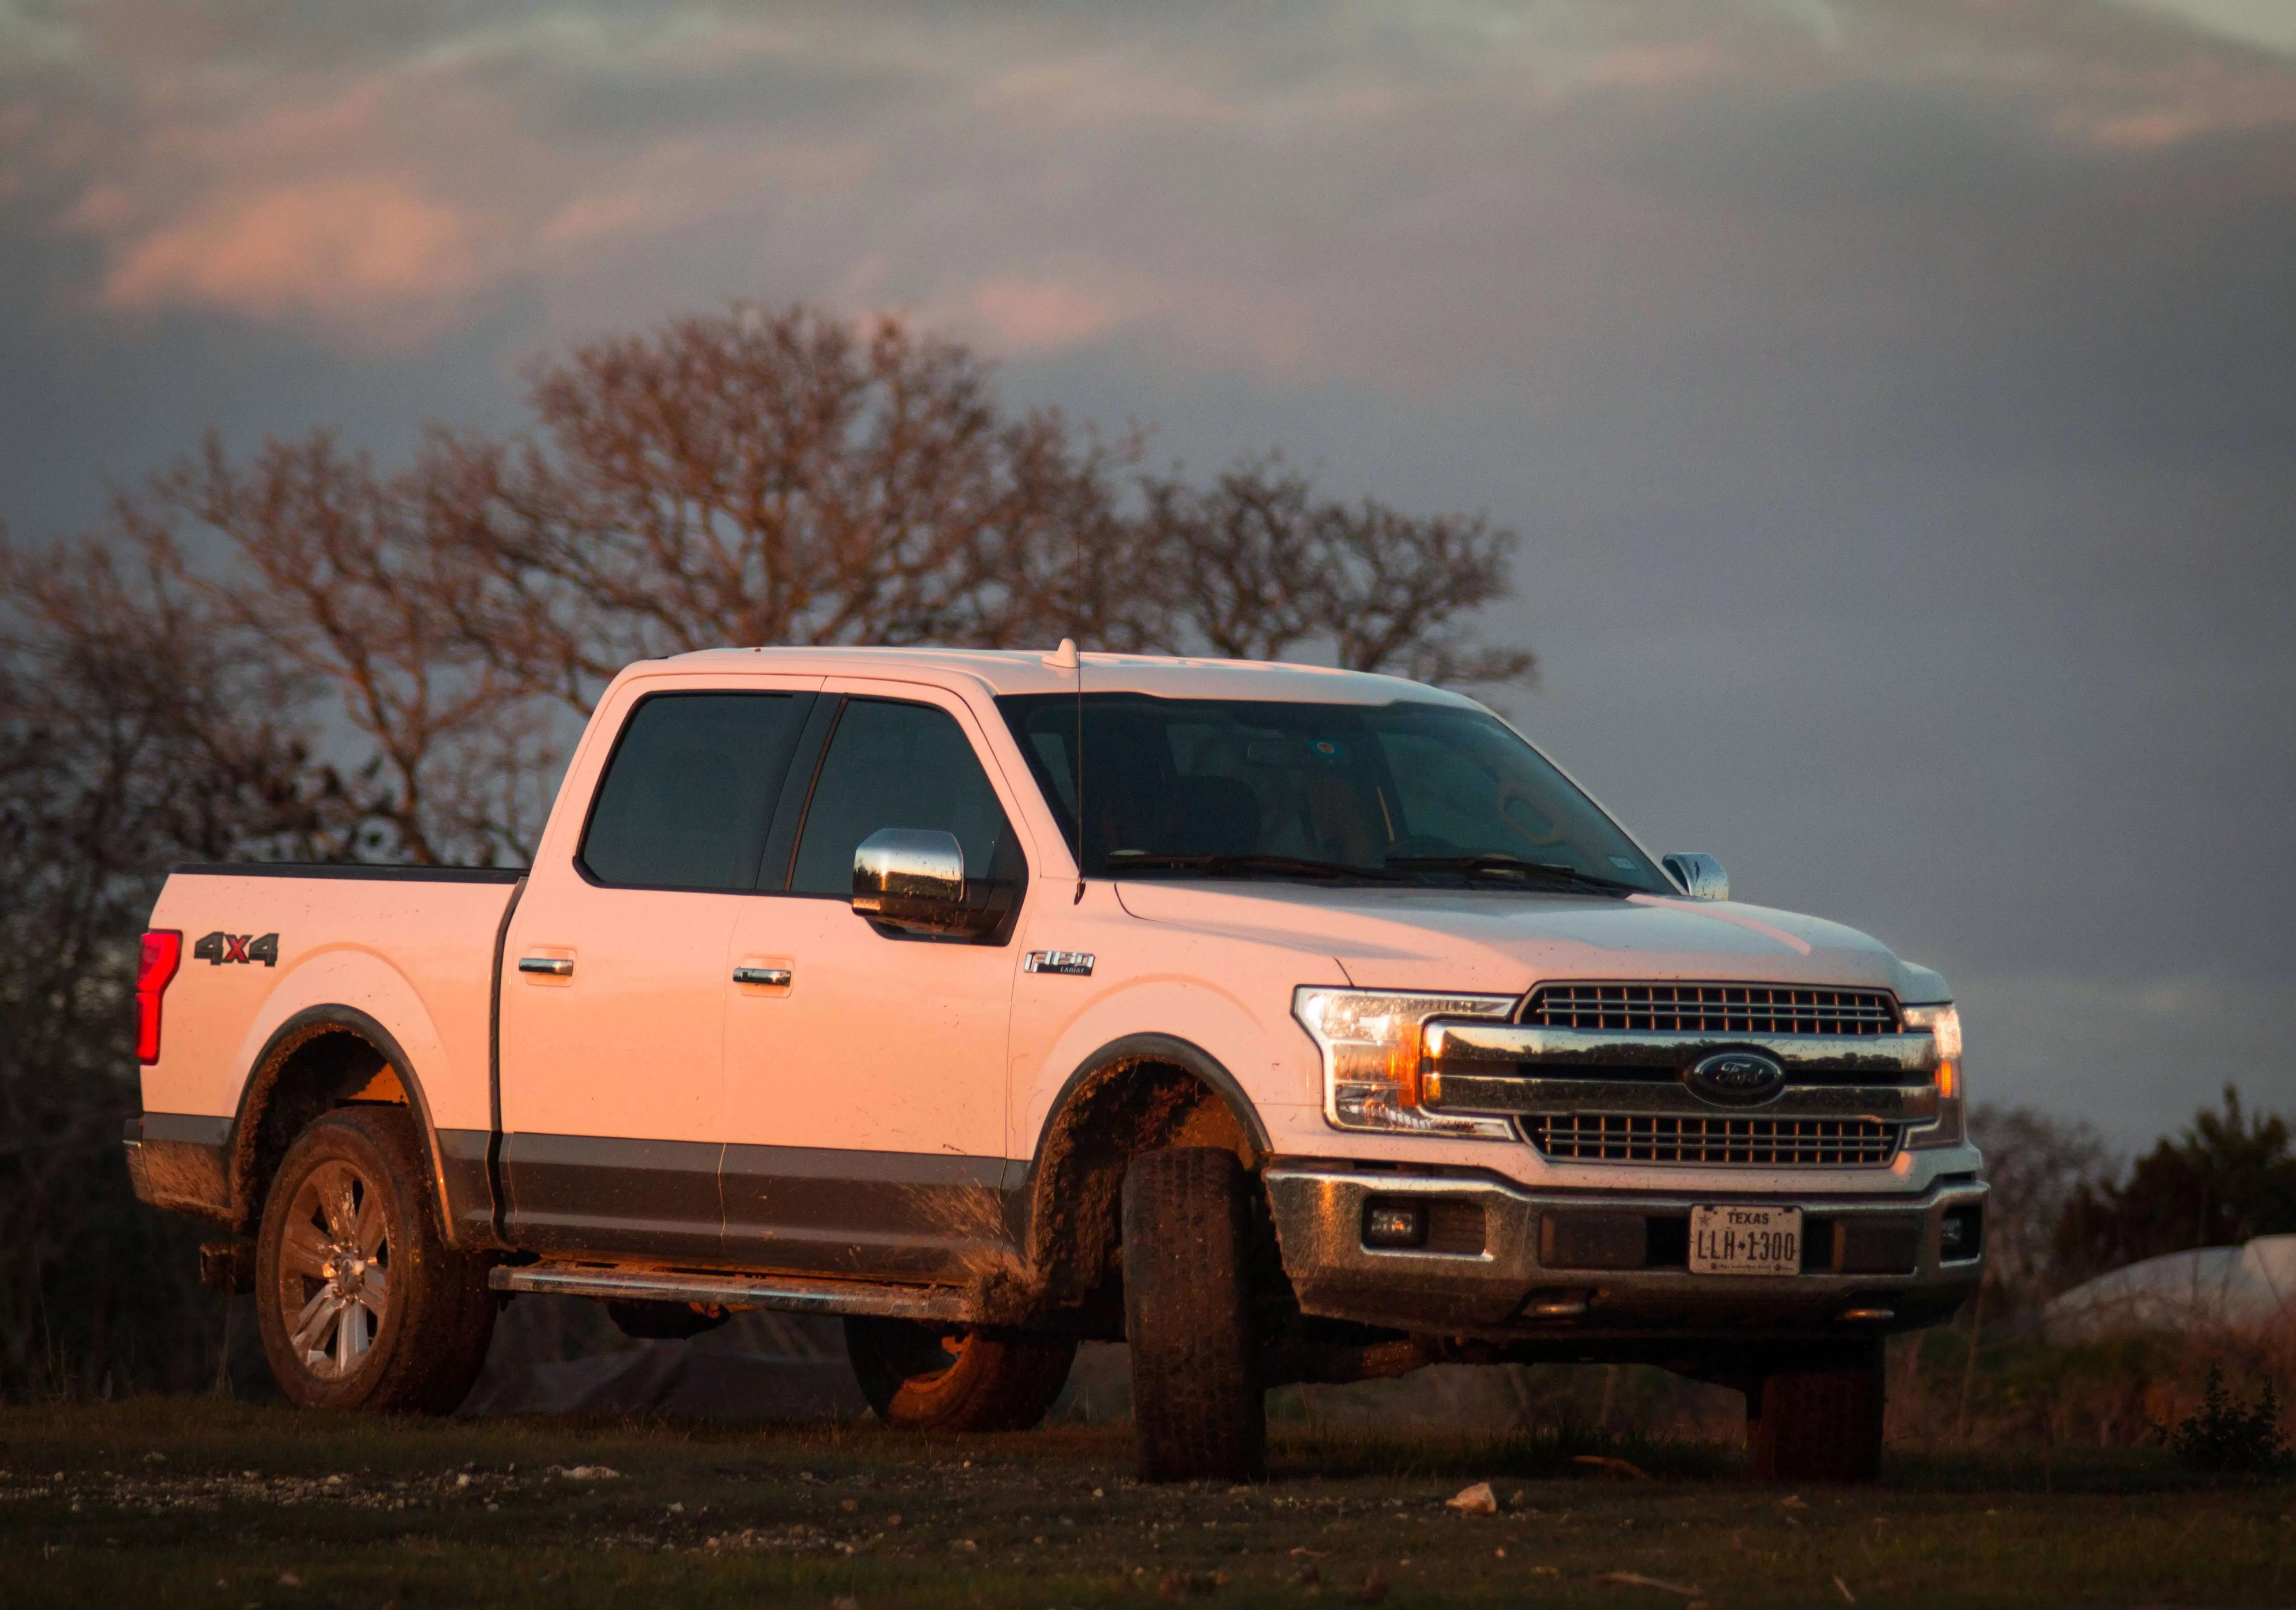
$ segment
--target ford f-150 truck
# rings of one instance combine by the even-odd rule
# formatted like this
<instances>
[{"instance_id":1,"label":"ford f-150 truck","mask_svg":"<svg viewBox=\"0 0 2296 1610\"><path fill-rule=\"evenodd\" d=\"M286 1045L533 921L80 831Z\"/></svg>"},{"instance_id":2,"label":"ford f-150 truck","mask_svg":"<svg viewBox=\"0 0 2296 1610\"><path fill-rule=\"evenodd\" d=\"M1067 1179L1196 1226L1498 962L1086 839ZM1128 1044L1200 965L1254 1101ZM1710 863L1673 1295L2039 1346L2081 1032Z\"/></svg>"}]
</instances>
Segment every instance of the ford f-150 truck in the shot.
<instances>
[{"instance_id":1,"label":"ford f-150 truck","mask_svg":"<svg viewBox=\"0 0 2296 1610\"><path fill-rule=\"evenodd\" d=\"M126 1138L137 1194L228 1232L201 1251L209 1280L253 1294L280 1388L298 1404L445 1411L470 1390L501 1303L520 1292L594 1297L633 1335L681 1336L758 1306L841 1316L855 1372L881 1417L923 1428L1025 1428L1047 1411L1082 1338L1129 1342L1139 1462L1149 1479L1253 1478L1264 1470L1266 1388L1398 1374L1432 1361L1640 1360L1743 1389L1756 1473L1793 1480L1869 1477L1881 1454L1884 1335L1947 1318L1980 1280L1986 1189L1964 1129L1961 1027L1943 980L1843 926L1735 902L1709 857L1653 857L1514 729L1468 697L1393 678L1300 666L1055 652L718 650L632 665L602 695L529 869L251 864L181 867L158 899L137 980L144 1112Z\"/></svg>"}]
</instances>

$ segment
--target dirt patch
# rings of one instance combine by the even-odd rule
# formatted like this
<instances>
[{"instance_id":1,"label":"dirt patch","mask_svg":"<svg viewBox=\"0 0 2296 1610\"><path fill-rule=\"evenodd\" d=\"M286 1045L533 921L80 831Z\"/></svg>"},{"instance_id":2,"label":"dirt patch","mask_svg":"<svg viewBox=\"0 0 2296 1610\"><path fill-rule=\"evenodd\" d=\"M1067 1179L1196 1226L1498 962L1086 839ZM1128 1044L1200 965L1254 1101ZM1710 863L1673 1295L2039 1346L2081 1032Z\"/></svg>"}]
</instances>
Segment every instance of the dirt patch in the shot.
<instances>
[{"instance_id":1,"label":"dirt patch","mask_svg":"<svg viewBox=\"0 0 2296 1610\"><path fill-rule=\"evenodd\" d=\"M0 1412L0 1548L12 1605L86 1603L93 1593L173 1604L631 1604L634 1593L698 1604L1087 1605L1199 1598L1215 1604L1674 1604L1755 1605L2087 1602L2281 1603L2296 1590L2296 1487L2200 1483L2158 1455L2113 1453L2048 1468L1900 1458L1880 1487L1783 1493L1744 1482L1734 1446L1668 1440L1590 1442L1557 1435L1279 1429L1268 1484L1149 1488L1134 1482L1124 1428L1062 1426L1019 1436L925 1440L868 1424L783 1425L747 1430L673 1419L545 1417L482 1422L386 1421L253 1409L214 1400L154 1400ZM1602 1461L1624 1459L1652 1480L1615 1480Z\"/></svg>"}]
</instances>

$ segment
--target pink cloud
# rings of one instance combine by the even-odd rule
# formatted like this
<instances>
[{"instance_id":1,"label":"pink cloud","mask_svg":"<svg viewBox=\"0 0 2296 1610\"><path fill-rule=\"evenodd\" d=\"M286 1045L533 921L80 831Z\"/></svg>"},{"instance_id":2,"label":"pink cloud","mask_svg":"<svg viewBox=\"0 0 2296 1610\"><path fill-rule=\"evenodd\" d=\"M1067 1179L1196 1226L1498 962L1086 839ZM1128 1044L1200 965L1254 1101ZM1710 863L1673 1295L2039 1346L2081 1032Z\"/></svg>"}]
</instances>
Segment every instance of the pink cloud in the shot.
<instances>
[{"instance_id":1,"label":"pink cloud","mask_svg":"<svg viewBox=\"0 0 2296 1610\"><path fill-rule=\"evenodd\" d=\"M1002 347L1021 351L1040 351L1073 346L1099 337L1143 311L1137 296L1103 288L1096 290L1054 280L998 278L979 286L972 294L971 312Z\"/></svg>"},{"instance_id":2,"label":"pink cloud","mask_svg":"<svg viewBox=\"0 0 2296 1610\"><path fill-rule=\"evenodd\" d=\"M1582 75L1585 82L1596 87L1655 88L1709 78L1719 73L1726 64L1721 51L1707 42L1624 46L1603 52L1588 62Z\"/></svg>"},{"instance_id":3,"label":"pink cloud","mask_svg":"<svg viewBox=\"0 0 2296 1610\"><path fill-rule=\"evenodd\" d=\"M1013 127L1042 130L1091 128L1103 130L1141 122L1165 122L1200 126L1234 123L1242 115L1235 103L1167 73L1109 60L1072 58L1019 65L1001 74L980 91L978 103Z\"/></svg>"},{"instance_id":4,"label":"pink cloud","mask_svg":"<svg viewBox=\"0 0 2296 1610\"><path fill-rule=\"evenodd\" d=\"M485 268L479 222L472 215L388 178L345 177L291 183L207 197L191 216L142 234L125 248L104 281L103 300L117 308L146 308L175 303L207 303L262 318L304 313L355 321L381 309L455 297L478 283ZM109 209L99 206L90 224Z\"/></svg>"}]
</instances>

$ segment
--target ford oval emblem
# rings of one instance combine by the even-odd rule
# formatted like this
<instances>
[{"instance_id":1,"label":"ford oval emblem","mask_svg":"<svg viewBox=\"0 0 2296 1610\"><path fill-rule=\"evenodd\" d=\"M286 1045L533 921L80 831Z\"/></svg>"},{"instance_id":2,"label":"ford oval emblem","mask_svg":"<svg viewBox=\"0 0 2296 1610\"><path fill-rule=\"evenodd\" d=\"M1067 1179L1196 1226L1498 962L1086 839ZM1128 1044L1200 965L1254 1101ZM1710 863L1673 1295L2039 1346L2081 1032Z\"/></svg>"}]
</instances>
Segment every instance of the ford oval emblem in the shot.
<instances>
[{"instance_id":1,"label":"ford oval emblem","mask_svg":"<svg viewBox=\"0 0 2296 1610\"><path fill-rule=\"evenodd\" d=\"M1771 1101L1783 1092L1787 1080L1784 1068L1770 1056L1751 1050L1728 1050L1709 1055L1692 1066L1684 1076L1685 1084L1701 1098L1719 1105L1751 1106Z\"/></svg>"}]
</instances>

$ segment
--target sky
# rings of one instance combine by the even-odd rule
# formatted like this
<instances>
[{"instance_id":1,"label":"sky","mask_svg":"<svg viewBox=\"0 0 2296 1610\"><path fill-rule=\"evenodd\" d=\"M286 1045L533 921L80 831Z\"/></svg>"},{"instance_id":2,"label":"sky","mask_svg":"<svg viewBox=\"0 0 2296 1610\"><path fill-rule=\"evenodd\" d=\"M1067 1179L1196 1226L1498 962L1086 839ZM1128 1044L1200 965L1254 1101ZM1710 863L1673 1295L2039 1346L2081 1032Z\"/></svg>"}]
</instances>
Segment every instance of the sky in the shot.
<instances>
[{"instance_id":1,"label":"sky","mask_svg":"<svg viewBox=\"0 0 2296 1610\"><path fill-rule=\"evenodd\" d=\"M901 312L994 357L1007 400L1152 430L1152 456L1201 472L1275 448L1334 491L1425 513L1483 510L1521 534L1513 597L1480 627L1539 655L1538 683L1493 697L1652 847L1718 855L1741 898L1845 920L1948 976L1964 1009L1975 1095L2084 1118L2138 1148L2235 1080L2253 1102L2296 1104L2296 4L2288 0L1607 0L1253 6L589 4L0 3L0 521L33 542L90 528L107 497L218 430L238 449L324 424L391 460L430 422L515 429L525 366L571 341L741 300Z\"/></svg>"}]
</instances>

